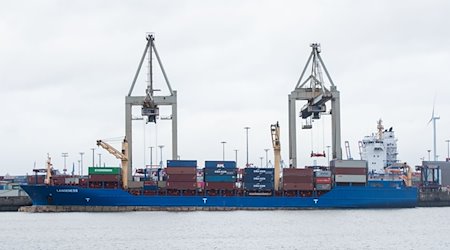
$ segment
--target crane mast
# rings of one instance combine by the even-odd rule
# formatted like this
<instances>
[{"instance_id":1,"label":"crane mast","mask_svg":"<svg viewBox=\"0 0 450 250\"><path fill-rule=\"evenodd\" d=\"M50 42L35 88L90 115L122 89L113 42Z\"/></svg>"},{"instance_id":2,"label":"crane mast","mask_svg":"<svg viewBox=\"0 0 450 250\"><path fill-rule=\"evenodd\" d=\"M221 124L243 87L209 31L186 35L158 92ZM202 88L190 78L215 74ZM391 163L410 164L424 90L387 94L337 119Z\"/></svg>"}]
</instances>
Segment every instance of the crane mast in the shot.
<instances>
[{"instance_id":1,"label":"crane mast","mask_svg":"<svg viewBox=\"0 0 450 250\"><path fill-rule=\"evenodd\" d=\"M271 131L272 141L274 153L274 188L277 192L279 190L280 176L280 170L281 154L280 135L280 131L279 124L278 122L275 124L271 125Z\"/></svg>"}]
</instances>

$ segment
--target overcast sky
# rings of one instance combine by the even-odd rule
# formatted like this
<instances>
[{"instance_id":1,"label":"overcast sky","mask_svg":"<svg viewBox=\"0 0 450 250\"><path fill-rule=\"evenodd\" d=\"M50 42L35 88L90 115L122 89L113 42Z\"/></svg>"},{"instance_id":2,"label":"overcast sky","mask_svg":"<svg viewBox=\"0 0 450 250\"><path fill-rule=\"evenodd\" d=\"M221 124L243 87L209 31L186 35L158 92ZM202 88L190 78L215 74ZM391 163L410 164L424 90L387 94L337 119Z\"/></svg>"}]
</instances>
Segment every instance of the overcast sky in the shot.
<instances>
[{"instance_id":1,"label":"overcast sky","mask_svg":"<svg viewBox=\"0 0 450 250\"><path fill-rule=\"evenodd\" d=\"M382 117L386 128L393 127L398 139L399 159L413 165L419 164L421 157L428 158L427 150L432 148L432 127L429 123L435 98L435 113L442 118L437 121L437 141L439 160L447 156L446 139L450 139L450 77L448 73L450 64L450 1L321 1L2 1L0 9L0 137L1 175L31 173L32 166L44 167L47 152L51 154L55 168L63 169L62 152L68 152L67 166L78 165L79 152L85 152L84 166L93 165L91 148L95 148L95 164L98 164L98 153L102 153L102 162L109 166L117 166L120 162L95 145L96 140L125 136L124 102L145 45L146 32L155 32L156 44L173 89L178 90L179 136L179 154L182 159L196 159L202 167L204 160L222 160L222 141L226 141L224 157L234 161L234 149L238 149L238 165L245 165L246 145L244 127L249 126L249 161L260 166L260 157L265 157L264 148L271 148L270 125L279 121L281 126L282 158L288 163L288 95L294 88L311 50L309 43L318 41L322 46L322 57L341 95L342 144L349 140L353 157L358 158L358 140L376 131L376 121ZM134 121L134 168L149 163L150 146L164 145L163 160L171 155L170 121L160 121L157 125ZM326 151L326 146L331 145L329 116L317 122L313 131L298 131L298 157L300 166L312 164L311 151ZM132 95L143 95L146 85L145 66ZM155 72L155 87L162 90L158 95L169 94L159 70ZM170 109L161 108L162 116L170 116ZM273 159L273 151L269 150L269 160ZM322 157L317 163L326 164ZM298 102L298 110L304 103Z\"/></svg>"}]
</instances>

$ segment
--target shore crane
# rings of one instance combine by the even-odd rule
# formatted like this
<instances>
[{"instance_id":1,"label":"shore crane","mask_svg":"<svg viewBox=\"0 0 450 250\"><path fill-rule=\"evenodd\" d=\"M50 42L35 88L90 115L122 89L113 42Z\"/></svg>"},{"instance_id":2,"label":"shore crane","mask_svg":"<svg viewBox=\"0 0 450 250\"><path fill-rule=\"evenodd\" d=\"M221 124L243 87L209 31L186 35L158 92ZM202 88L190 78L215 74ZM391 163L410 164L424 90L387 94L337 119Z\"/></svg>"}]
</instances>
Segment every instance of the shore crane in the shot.
<instances>
[{"instance_id":1,"label":"shore crane","mask_svg":"<svg viewBox=\"0 0 450 250\"><path fill-rule=\"evenodd\" d=\"M125 166L127 167L126 173L127 183L132 183L132 144L133 140L132 129L132 106L138 106L142 107L141 111L141 115L147 118L147 123L151 122L156 123L156 120L159 115L159 106L163 105L172 107L172 113L170 117L172 121L172 159L177 159L178 153L178 148L177 143L178 139L177 130L177 92L173 90L170 84L154 42L155 38L153 33L149 33L146 37L147 42L128 94L125 98L125 137L127 141L127 161ZM155 96L153 92L158 91L153 88L153 54L155 55L166 84L169 91L169 95L163 96ZM148 57L149 72L148 76L149 78L145 96L132 96L133 90L140 72L141 68L146 57Z\"/></svg>"},{"instance_id":2,"label":"shore crane","mask_svg":"<svg viewBox=\"0 0 450 250\"><path fill-rule=\"evenodd\" d=\"M289 166L295 168L298 166L297 153L297 146L296 107L296 100L308 101L301 109L300 117L306 120L306 125L301 128L305 129L312 129L312 124L311 119L321 119L321 114L326 113L326 102L331 101L332 133L332 159L342 159L341 139L340 120L340 95L327 70L320 55L320 44L316 43L311 44L312 51L303 70L295 88L288 96L289 108ZM330 84L330 87L325 86L322 71L324 71ZM304 80L303 78L310 64L311 66L311 75Z\"/></svg>"}]
</instances>

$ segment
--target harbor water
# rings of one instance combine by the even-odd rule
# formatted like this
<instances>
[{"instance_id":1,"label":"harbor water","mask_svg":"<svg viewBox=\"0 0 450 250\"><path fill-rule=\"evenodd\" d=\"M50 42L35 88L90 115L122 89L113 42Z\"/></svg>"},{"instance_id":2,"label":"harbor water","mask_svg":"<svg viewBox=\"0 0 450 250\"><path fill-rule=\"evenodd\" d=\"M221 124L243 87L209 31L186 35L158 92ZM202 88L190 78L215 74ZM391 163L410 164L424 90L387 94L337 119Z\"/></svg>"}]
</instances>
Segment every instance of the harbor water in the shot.
<instances>
[{"instance_id":1,"label":"harbor water","mask_svg":"<svg viewBox=\"0 0 450 250\"><path fill-rule=\"evenodd\" d=\"M111 213L36 213L0 212L0 220L3 226L0 249L450 249L449 224L450 207L437 208L393 209L306 210L252 211L226 211L208 212L204 211L188 212L133 212Z\"/></svg>"}]
</instances>

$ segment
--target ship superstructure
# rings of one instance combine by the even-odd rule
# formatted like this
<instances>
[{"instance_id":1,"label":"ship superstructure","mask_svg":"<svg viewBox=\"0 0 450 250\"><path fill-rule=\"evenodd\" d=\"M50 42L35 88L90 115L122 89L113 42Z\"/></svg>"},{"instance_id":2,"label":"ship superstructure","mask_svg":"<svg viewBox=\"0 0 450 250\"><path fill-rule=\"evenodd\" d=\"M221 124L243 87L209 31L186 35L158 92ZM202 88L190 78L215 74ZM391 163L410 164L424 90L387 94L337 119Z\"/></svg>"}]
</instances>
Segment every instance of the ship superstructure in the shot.
<instances>
[{"instance_id":1,"label":"ship superstructure","mask_svg":"<svg viewBox=\"0 0 450 250\"><path fill-rule=\"evenodd\" d=\"M386 168L398 162L397 157L398 154L397 149L397 141L392 126L388 129L384 129L384 125L383 127L381 118L377 123L377 133L367 136L360 142L361 158L362 160L366 160L368 163L369 172L374 173L384 173Z\"/></svg>"}]
</instances>

